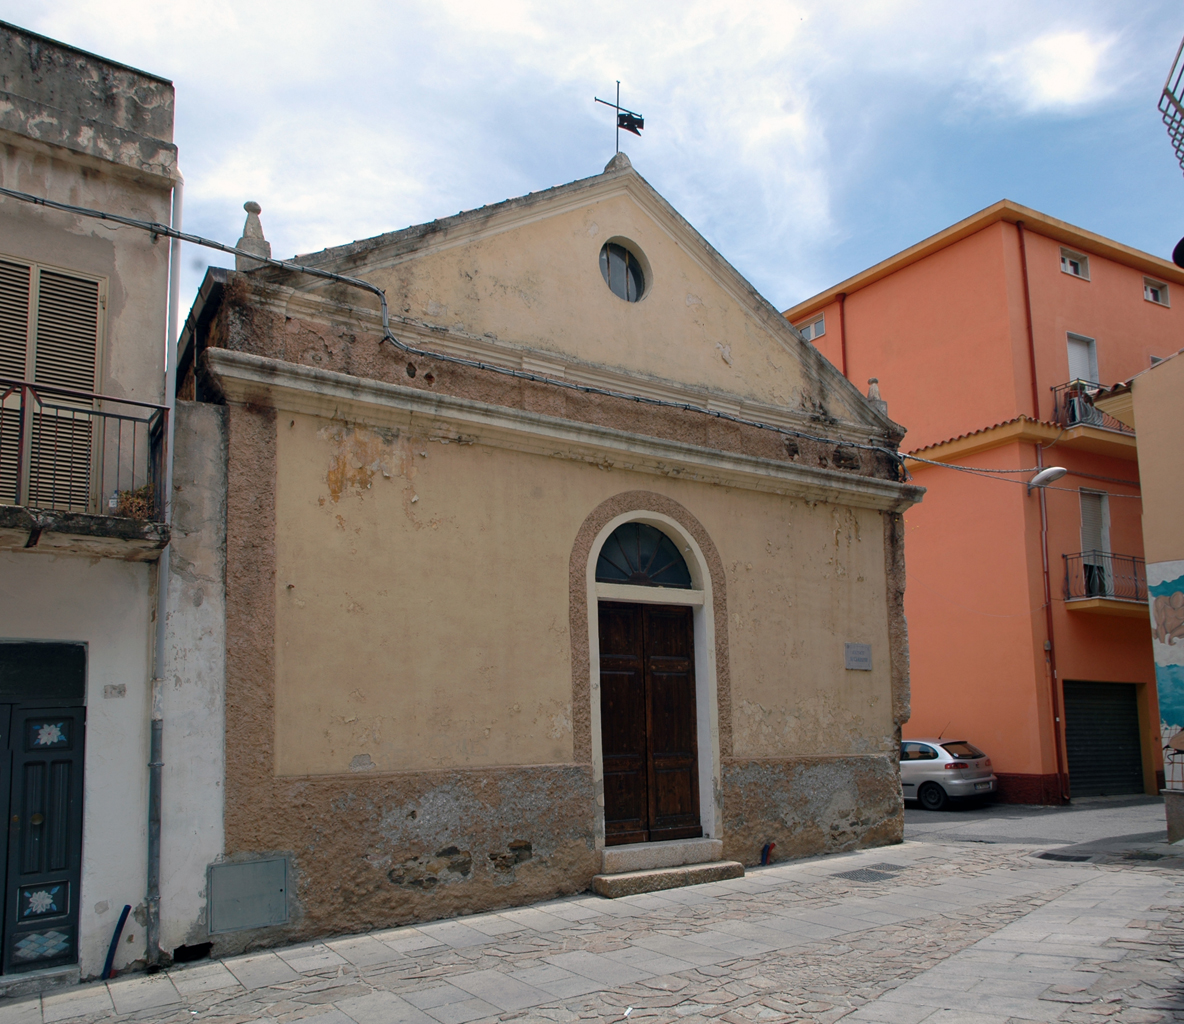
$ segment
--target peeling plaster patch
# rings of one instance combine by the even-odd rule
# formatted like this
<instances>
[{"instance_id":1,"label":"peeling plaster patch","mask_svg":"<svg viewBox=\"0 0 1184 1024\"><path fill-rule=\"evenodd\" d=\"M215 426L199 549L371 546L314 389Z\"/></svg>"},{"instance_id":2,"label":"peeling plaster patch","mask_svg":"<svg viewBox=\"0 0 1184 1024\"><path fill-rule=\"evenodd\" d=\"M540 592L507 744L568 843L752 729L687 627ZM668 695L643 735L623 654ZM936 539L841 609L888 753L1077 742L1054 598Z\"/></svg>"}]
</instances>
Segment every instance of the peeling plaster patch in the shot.
<instances>
[{"instance_id":1,"label":"peeling plaster patch","mask_svg":"<svg viewBox=\"0 0 1184 1024\"><path fill-rule=\"evenodd\" d=\"M524 840L514 840L509 843L507 852L501 853L489 852L488 857L494 870L503 873L513 873L514 868L518 865L532 859L533 853L532 844Z\"/></svg>"},{"instance_id":2,"label":"peeling plaster patch","mask_svg":"<svg viewBox=\"0 0 1184 1024\"><path fill-rule=\"evenodd\" d=\"M360 495L370 488L376 474L388 479L399 474L399 455L393 447L399 435L398 431L349 426L343 423L333 423L318 430L317 437L333 446L326 475L326 480L332 500L338 503L343 492L353 489Z\"/></svg>"},{"instance_id":3,"label":"peeling plaster patch","mask_svg":"<svg viewBox=\"0 0 1184 1024\"><path fill-rule=\"evenodd\" d=\"M716 343L716 348L720 353L721 359L730 367L733 363L733 362L730 344Z\"/></svg>"},{"instance_id":4,"label":"peeling plaster patch","mask_svg":"<svg viewBox=\"0 0 1184 1024\"><path fill-rule=\"evenodd\" d=\"M570 705L564 711L552 716L550 720L551 726L549 733L550 737L554 739L559 739L572 734L572 722L570 712Z\"/></svg>"},{"instance_id":5,"label":"peeling plaster patch","mask_svg":"<svg viewBox=\"0 0 1184 1024\"><path fill-rule=\"evenodd\" d=\"M388 870L388 878L395 885L431 891L438 886L467 881L472 877L472 858L469 852L460 850L455 846L448 846L429 856L425 855L414 857Z\"/></svg>"},{"instance_id":6,"label":"peeling plaster patch","mask_svg":"<svg viewBox=\"0 0 1184 1024\"><path fill-rule=\"evenodd\" d=\"M372 770L377 767L368 752L353 757L350 763L349 770L352 772L360 772Z\"/></svg>"}]
</instances>

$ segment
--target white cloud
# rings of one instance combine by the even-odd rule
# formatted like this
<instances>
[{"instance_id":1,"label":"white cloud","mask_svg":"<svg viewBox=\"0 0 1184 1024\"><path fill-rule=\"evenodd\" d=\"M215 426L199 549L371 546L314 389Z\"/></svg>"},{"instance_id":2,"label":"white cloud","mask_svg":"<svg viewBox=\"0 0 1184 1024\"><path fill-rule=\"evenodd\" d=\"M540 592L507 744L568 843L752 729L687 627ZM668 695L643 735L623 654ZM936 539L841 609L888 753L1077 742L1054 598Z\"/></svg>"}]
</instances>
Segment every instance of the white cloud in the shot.
<instances>
[{"instance_id":1,"label":"white cloud","mask_svg":"<svg viewBox=\"0 0 1184 1024\"><path fill-rule=\"evenodd\" d=\"M256 0L248 5L220 0L57 0L8 0L6 19L175 80L177 87L177 135L186 182L186 226L230 242L241 230L243 199L260 201L266 231L278 256L315 250L598 172L612 152L612 113L591 103L594 94L607 98L621 78L623 103L647 116L644 138L624 137L635 166L772 300L786 303L826 284L825 249L854 233L835 210L836 185L886 194L897 183L870 179L878 146L915 104L944 103L965 119L991 113L1035 115L1084 109L1122 85L1113 20L1129 23L1097 0L1081 0L1071 30L1058 23L1059 9L1017 0L959 6L940 0L726 0L558 2L554 0L337 0Z\"/></svg>"},{"instance_id":2,"label":"white cloud","mask_svg":"<svg viewBox=\"0 0 1184 1024\"><path fill-rule=\"evenodd\" d=\"M1103 36L1080 30L1072 31L1061 30L1048 33L1002 52L989 55L980 66L979 79L987 89L996 91L1026 112L1070 109L1105 98L1118 88L1117 69L1108 67L1108 58L1115 45L1117 33Z\"/></svg>"}]
</instances>

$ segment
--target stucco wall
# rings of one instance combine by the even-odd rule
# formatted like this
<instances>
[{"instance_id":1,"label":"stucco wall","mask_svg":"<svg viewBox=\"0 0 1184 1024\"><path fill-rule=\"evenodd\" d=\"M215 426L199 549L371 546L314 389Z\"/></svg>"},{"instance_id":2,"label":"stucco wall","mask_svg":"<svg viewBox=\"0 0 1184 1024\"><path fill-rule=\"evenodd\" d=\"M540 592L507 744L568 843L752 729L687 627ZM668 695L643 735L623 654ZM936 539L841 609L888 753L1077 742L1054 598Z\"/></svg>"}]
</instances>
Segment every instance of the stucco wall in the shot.
<instances>
[{"instance_id":1,"label":"stucco wall","mask_svg":"<svg viewBox=\"0 0 1184 1024\"><path fill-rule=\"evenodd\" d=\"M692 511L718 545L728 584L727 642L731 661L734 752L746 756L884 753L893 749L882 514L677 481L655 482L646 476L474 445L446 443L280 411L277 418L276 573L276 770L283 775L561 762L573 759L568 563L574 538L587 512L614 494L646 487L668 495ZM843 641L871 642L875 668L871 673L843 669Z\"/></svg>"},{"instance_id":2,"label":"stucco wall","mask_svg":"<svg viewBox=\"0 0 1184 1024\"><path fill-rule=\"evenodd\" d=\"M143 957L146 845L148 731L153 567L146 564L35 553L0 553L0 633L6 638L80 641L88 644L86 754L85 758L82 878L80 902L80 961L83 978L100 973L111 936L124 903L134 907L116 956L117 968ZM123 688L125 695L105 697L107 686Z\"/></svg>"},{"instance_id":3,"label":"stucco wall","mask_svg":"<svg viewBox=\"0 0 1184 1024\"><path fill-rule=\"evenodd\" d=\"M176 406L171 547L168 604L169 636L161 690L163 729L161 889L161 948L169 953L181 944L205 941L207 866L221 857L223 848L224 776L226 408L182 402Z\"/></svg>"}]
</instances>

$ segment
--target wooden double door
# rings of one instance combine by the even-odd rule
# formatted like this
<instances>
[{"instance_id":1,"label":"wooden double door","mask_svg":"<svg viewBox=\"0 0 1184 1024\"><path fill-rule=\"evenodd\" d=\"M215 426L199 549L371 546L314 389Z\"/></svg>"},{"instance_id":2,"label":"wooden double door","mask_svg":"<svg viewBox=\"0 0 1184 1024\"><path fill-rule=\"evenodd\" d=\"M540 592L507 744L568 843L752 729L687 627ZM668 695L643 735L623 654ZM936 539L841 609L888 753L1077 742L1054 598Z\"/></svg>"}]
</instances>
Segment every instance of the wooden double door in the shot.
<instances>
[{"instance_id":1,"label":"wooden double door","mask_svg":"<svg viewBox=\"0 0 1184 1024\"><path fill-rule=\"evenodd\" d=\"M601 722L606 845L701 837L700 816L692 611L690 607L599 602Z\"/></svg>"}]
</instances>

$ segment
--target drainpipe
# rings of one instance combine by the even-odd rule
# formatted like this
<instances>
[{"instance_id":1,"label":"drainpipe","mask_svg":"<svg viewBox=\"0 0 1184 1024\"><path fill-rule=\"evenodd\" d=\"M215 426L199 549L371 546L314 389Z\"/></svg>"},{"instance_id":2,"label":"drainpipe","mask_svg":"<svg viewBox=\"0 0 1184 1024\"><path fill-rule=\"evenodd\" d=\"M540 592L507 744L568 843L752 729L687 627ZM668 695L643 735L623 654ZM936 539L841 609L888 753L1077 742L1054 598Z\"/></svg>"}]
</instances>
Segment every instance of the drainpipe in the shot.
<instances>
[{"instance_id":1,"label":"drainpipe","mask_svg":"<svg viewBox=\"0 0 1184 1024\"><path fill-rule=\"evenodd\" d=\"M1051 678L1050 688L1053 717L1054 742L1060 798L1063 803L1069 803L1064 765L1059 687L1056 658L1047 532L1048 525L1045 487L1039 487L1041 526L1041 546L1043 577L1043 595L1047 634L1047 655ZM1038 472L1043 469L1042 446L1036 443L1035 447Z\"/></svg>"},{"instance_id":2,"label":"drainpipe","mask_svg":"<svg viewBox=\"0 0 1184 1024\"><path fill-rule=\"evenodd\" d=\"M160 969L160 896L162 737L163 729L162 696L165 659L170 547L166 545L157 562L157 593L156 630L151 700L148 815L148 853L146 895L146 958L149 972ZM163 493L165 522L171 524L171 513L175 424L176 358L180 299L181 239L173 238L170 245L167 336L165 358L165 386L166 426ZM183 181L179 176L173 188L171 226L178 231L182 228Z\"/></svg>"},{"instance_id":3,"label":"drainpipe","mask_svg":"<svg viewBox=\"0 0 1184 1024\"><path fill-rule=\"evenodd\" d=\"M848 378L846 334L845 317L845 302L847 295L845 292L839 294L839 313L841 356L841 368L843 376Z\"/></svg>"}]
</instances>

